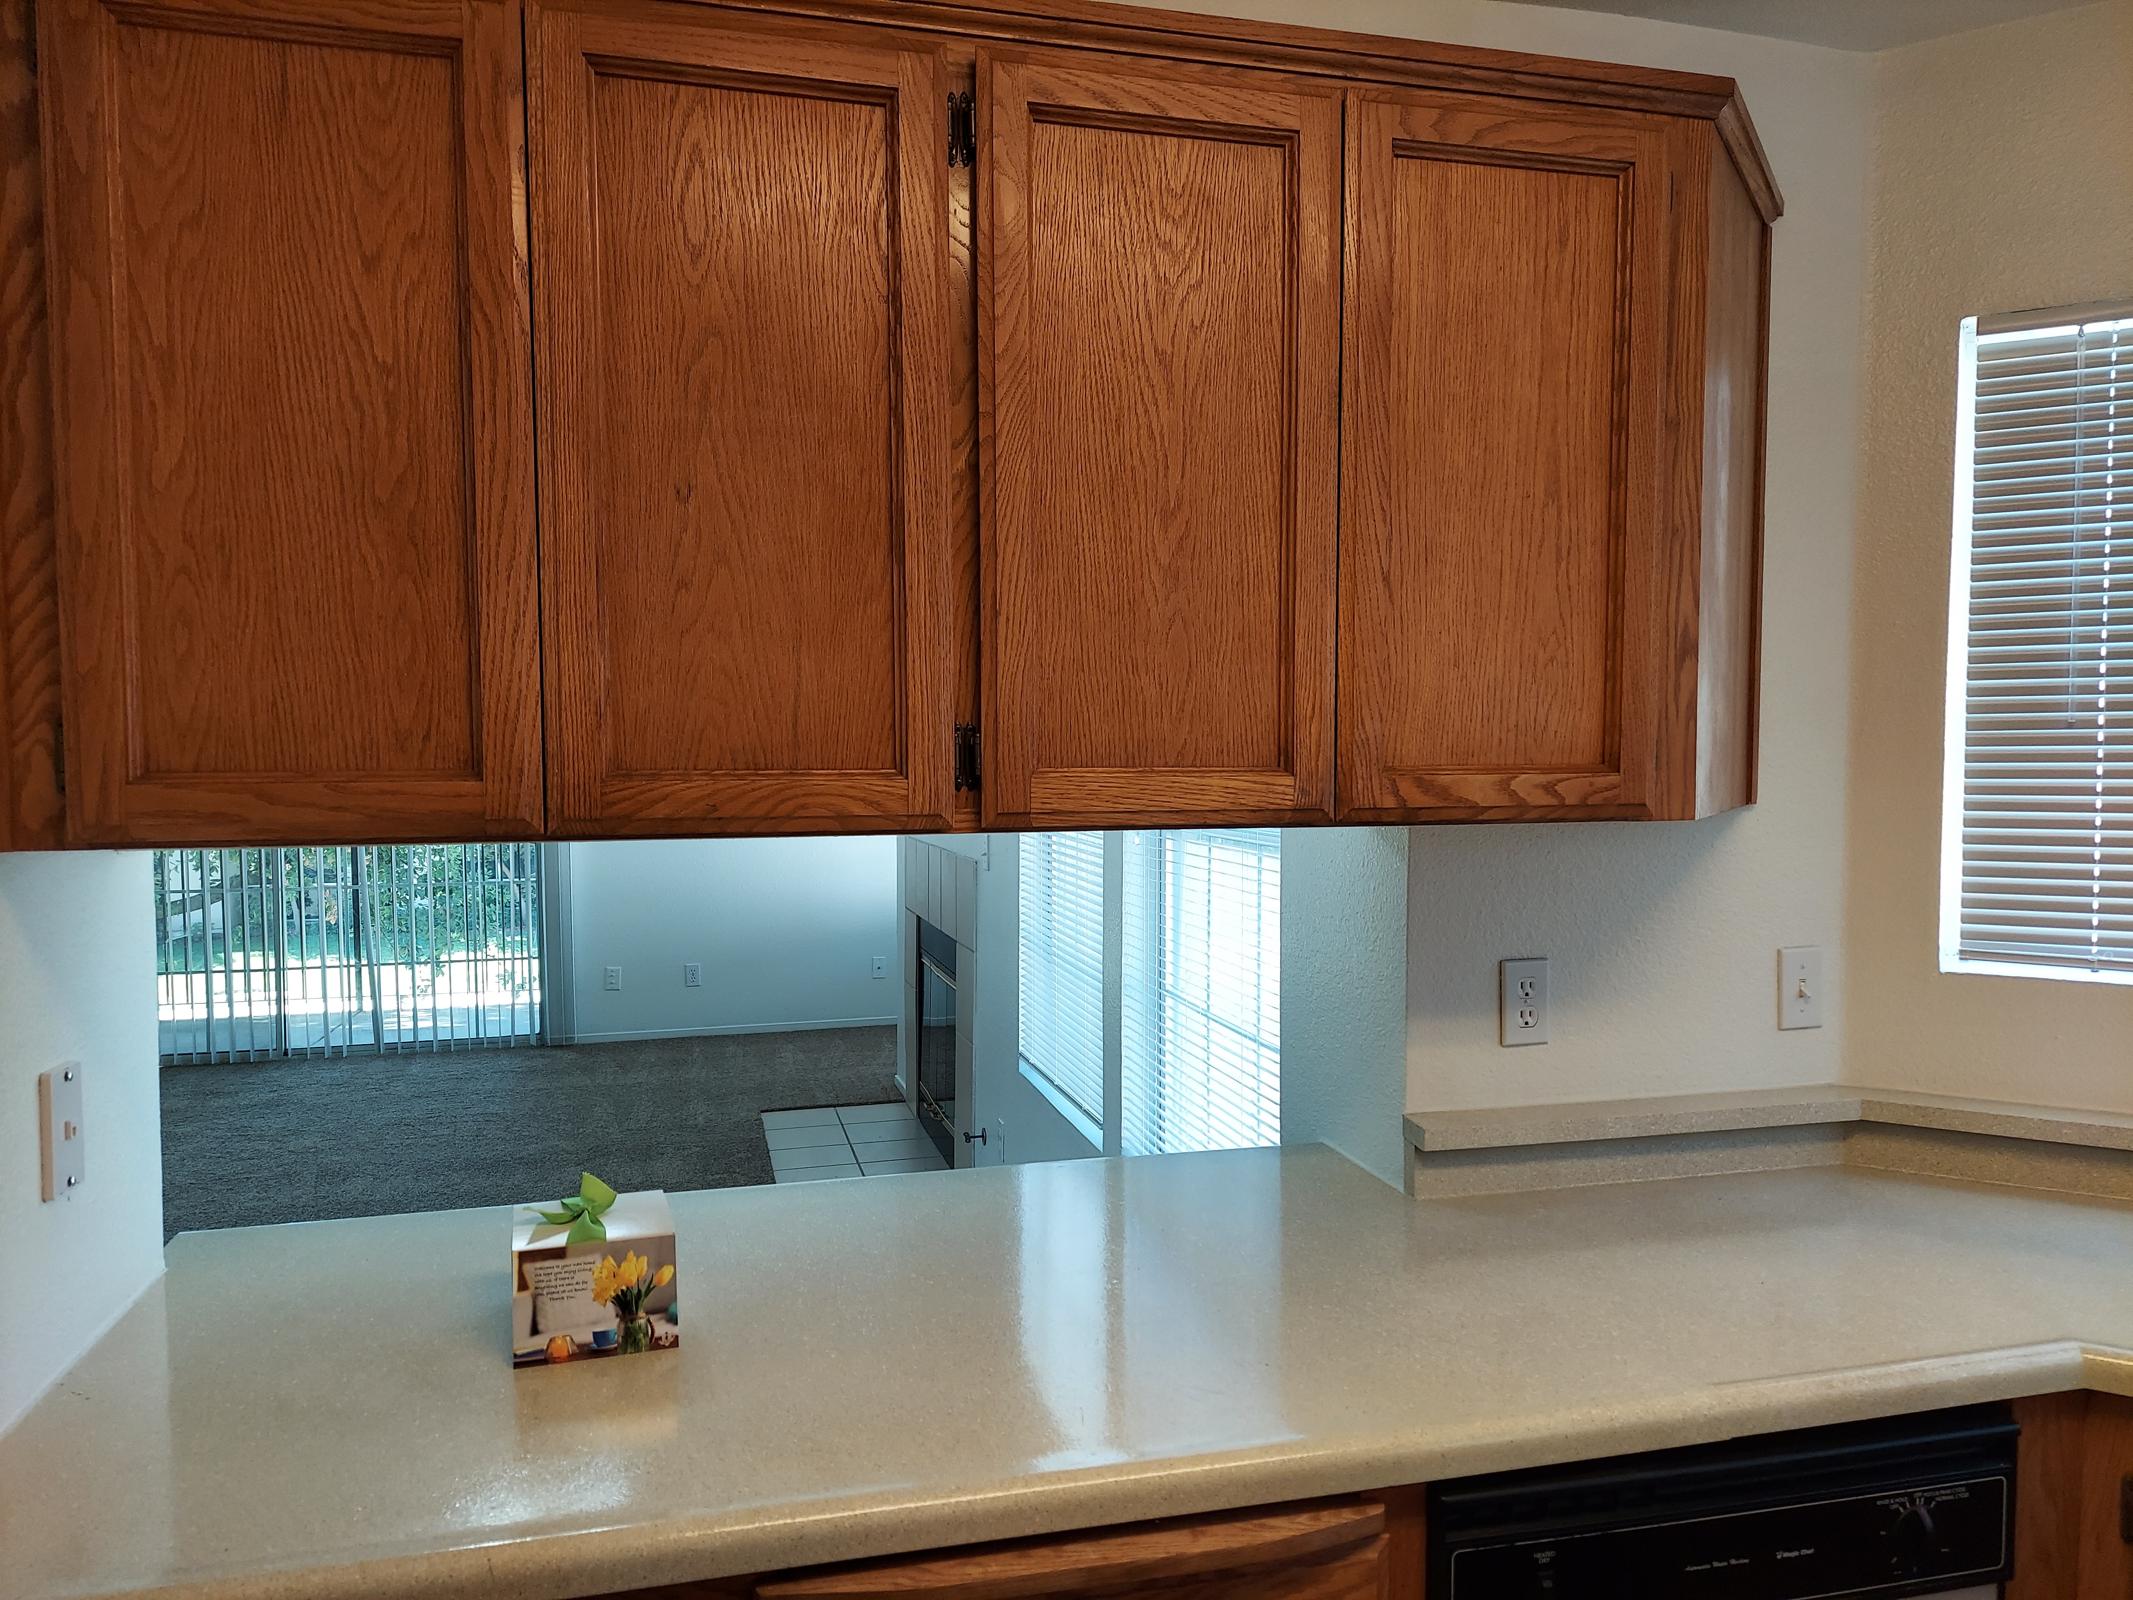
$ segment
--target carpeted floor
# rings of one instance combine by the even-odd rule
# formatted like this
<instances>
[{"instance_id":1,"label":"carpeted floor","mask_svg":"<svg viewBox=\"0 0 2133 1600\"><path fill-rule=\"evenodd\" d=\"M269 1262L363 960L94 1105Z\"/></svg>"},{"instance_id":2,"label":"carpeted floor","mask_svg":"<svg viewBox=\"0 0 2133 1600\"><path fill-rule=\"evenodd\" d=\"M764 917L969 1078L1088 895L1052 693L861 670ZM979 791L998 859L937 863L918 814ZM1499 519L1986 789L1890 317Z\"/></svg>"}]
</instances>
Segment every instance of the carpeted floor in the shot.
<instances>
[{"instance_id":1,"label":"carpeted floor","mask_svg":"<svg viewBox=\"0 0 2133 1600\"><path fill-rule=\"evenodd\" d=\"M166 1232L530 1201L575 1191L580 1169L590 1169L620 1189L689 1189L768 1183L774 1177L759 1116L763 1111L895 1099L893 1026L502 1050L164 1068L161 1077Z\"/></svg>"}]
</instances>

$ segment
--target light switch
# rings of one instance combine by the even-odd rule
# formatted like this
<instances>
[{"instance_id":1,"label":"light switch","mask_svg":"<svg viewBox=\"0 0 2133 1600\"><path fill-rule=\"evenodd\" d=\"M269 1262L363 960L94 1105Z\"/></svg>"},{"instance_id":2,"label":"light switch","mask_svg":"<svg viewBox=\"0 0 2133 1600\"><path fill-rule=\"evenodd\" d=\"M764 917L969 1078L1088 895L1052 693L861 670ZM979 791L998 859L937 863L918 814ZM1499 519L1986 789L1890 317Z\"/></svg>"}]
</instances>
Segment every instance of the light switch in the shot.
<instances>
[{"instance_id":1,"label":"light switch","mask_svg":"<svg viewBox=\"0 0 2133 1600\"><path fill-rule=\"evenodd\" d=\"M1779 1029L1784 1030L1820 1028L1823 1020L1823 986L1822 953L1819 947L1787 947L1779 950Z\"/></svg>"},{"instance_id":2,"label":"light switch","mask_svg":"<svg viewBox=\"0 0 2133 1600\"><path fill-rule=\"evenodd\" d=\"M68 1062L42 1073L38 1079L41 1191L43 1201L71 1197L85 1179L81 1066L78 1062Z\"/></svg>"}]
</instances>

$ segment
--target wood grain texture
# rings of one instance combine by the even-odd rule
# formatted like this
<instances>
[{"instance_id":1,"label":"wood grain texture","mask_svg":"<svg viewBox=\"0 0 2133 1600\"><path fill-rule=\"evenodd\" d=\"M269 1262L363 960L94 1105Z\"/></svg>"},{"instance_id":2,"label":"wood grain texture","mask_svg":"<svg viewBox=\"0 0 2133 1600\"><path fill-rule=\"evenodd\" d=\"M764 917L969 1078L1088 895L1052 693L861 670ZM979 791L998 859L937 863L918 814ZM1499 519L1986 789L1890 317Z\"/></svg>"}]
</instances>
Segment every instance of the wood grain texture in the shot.
<instances>
[{"instance_id":1,"label":"wood grain texture","mask_svg":"<svg viewBox=\"0 0 2133 1600\"><path fill-rule=\"evenodd\" d=\"M1770 232L1733 163L1715 154L1710 163L1709 234L1702 378L1701 538L1694 815L1706 816L1754 802L1757 786L1763 533L1767 424L1769 265Z\"/></svg>"},{"instance_id":2,"label":"wood grain texture","mask_svg":"<svg viewBox=\"0 0 2133 1600\"><path fill-rule=\"evenodd\" d=\"M2089 1396L2085 1391L2028 1398L2014 1403L2021 1431L2017 1455L2014 1577L2005 1587L2004 1600L2081 1600L2078 1584L2080 1562L2084 1455Z\"/></svg>"},{"instance_id":3,"label":"wood grain texture","mask_svg":"<svg viewBox=\"0 0 2133 1600\"><path fill-rule=\"evenodd\" d=\"M1667 377L1668 173L1662 129L1638 117L1509 103L1359 93L1350 102L1340 642L1340 817L1358 821L1424 820L1513 806L1528 816L1647 808L1665 663L1660 482L1663 458L1659 393Z\"/></svg>"},{"instance_id":4,"label":"wood grain texture","mask_svg":"<svg viewBox=\"0 0 2133 1600\"><path fill-rule=\"evenodd\" d=\"M980 294L985 804L988 826L1323 820L1330 795L1338 341L1338 100L1321 91L1179 68L1159 78L1081 61L982 58Z\"/></svg>"},{"instance_id":5,"label":"wood grain texture","mask_svg":"<svg viewBox=\"0 0 2133 1600\"><path fill-rule=\"evenodd\" d=\"M927 827L947 823L954 684L943 65L937 51L827 34L752 33L689 7L538 7L530 21L535 240L540 254L543 559L551 809L558 832L725 831L766 819Z\"/></svg>"},{"instance_id":6,"label":"wood grain texture","mask_svg":"<svg viewBox=\"0 0 2133 1600\"><path fill-rule=\"evenodd\" d=\"M2126 1600L2133 1595L2133 1547L2124 1539L2121 1518L2128 1481L2133 1478L2133 1399L2098 1393L2090 1395L2084 1426L2079 1575L2075 1593L2079 1600Z\"/></svg>"},{"instance_id":7,"label":"wood grain texture","mask_svg":"<svg viewBox=\"0 0 2133 1600\"><path fill-rule=\"evenodd\" d=\"M515 4L379 0L304 6L188 3L141 13L88 0L50 0L43 13L47 221L52 299L70 837L75 843L529 835L541 827L526 273L515 210L519 171Z\"/></svg>"},{"instance_id":8,"label":"wood grain texture","mask_svg":"<svg viewBox=\"0 0 2133 1600\"><path fill-rule=\"evenodd\" d=\"M727 5L767 14L861 20L1006 45L1042 44L1164 59L1319 74L1391 86L1504 94L1536 100L1640 110L1715 122L1743 165L1757 174L1756 191L1774 221L1782 204L1734 79L1723 77L1329 29L1085 0L721 0Z\"/></svg>"},{"instance_id":9,"label":"wood grain texture","mask_svg":"<svg viewBox=\"0 0 2133 1600\"><path fill-rule=\"evenodd\" d=\"M2133 1550L2120 1535L2122 1487L2133 1472L2133 1401L2099 1393L2076 1392L2028 1398L2015 1403L2015 1417L2021 1427L2016 1488L2015 1573L2005 1590L2005 1600L2124 1600L2133 1595Z\"/></svg>"},{"instance_id":10,"label":"wood grain texture","mask_svg":"<svg viewBox=\"0 0 2133 1600\"><path fill-rule=\"evenodd\" d=\"M43 240L43 190L33 58L34 21L29 0L0 0L0 849L57 848L63 841L63 806L59 788L60 681L51 452L51 412Z\"/></svg>"},{"instance_id":11,"label":"wood grain texture","mask_svg":"<svg viewBox=\"0 0 2133 1600\"><path fill-rule=\"evenodd\" d=\"M1126 1592L1171 1597L1203 1594L1305 1600L1377 1596L1385 1559L1385 1508L1371 1501L1353 1501L1222 1513L869 1562L767 1580L756 1588L763 1600L1040 1600L1044 1597Z\"/></svg>"},{"instance_id":12,"label":"wood grain texture","mask_svg":"<svg viewBox=\"0 0 2133 1600\"><path fill-rule=\"evenodd\" d=\"M952 461L951 495L954 550L950 608L954 627L955 672L954 721L974 727L980 725L981 663L979 624L981 606L980 547L976 227L976 174L973 166L957 165L947 173ZM976 54L969 44L954 40L943 50L951 92L976 94ZM976 830L983 820L978 788L955 790L951 809L956 828Z\"/></svg>"}]
</instances>

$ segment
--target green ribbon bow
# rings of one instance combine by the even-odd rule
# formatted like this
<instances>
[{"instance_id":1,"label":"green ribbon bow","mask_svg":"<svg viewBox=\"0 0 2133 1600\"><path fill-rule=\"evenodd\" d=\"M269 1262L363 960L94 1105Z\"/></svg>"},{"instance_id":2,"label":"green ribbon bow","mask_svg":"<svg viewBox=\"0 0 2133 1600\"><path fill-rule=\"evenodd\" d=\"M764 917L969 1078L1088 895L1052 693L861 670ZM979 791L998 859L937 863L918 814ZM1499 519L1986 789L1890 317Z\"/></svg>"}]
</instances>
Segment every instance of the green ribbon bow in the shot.
<instances>
[{"instance_id":1,"label":"green ribbon bow","mask_svg":"<svg viewBox=\"0 0 2133 1600\"><path fill-rule=\"evenodd\" d=\"M564 1243L573 1244L606 1239L607 1231L602 1216L618 1199L616 1190L589 1172L582 1172L580 1194L562 1200L555 1210L537 1210L544 1222L554 1225L570 1225Z\"/></svg>"}]
</instances>

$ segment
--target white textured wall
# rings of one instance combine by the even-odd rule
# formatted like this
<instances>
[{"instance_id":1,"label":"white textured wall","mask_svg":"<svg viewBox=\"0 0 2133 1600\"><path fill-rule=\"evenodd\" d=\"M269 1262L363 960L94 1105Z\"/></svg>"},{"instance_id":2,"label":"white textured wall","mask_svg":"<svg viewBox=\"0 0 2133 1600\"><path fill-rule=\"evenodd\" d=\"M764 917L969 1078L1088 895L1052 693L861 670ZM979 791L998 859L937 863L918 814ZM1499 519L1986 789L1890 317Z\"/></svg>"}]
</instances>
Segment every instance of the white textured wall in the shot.
<instances>
[{"instance_id":1,"label":"white textured wall","mask_svg":"<svg viewBox=\"0 0 2133 1600\"><path fill-rule=\"evenodd\" d=\"M1774 242L1760 806L1743 814L1696 825L1571 824L1414 830L1409 845L1407 1105L1473 1106L1826 1081L1838 1075L1839 990L1824 1031L1780 1034L1775 1025L1775 949L1784 944L1821 944L1829 971L1840 974L1851 568L1856 497L1870 56L1606 15L1467 0L1228 0L1203 10L1736 76L1788 202ZM1534 953L1551 957L1555 994L1552 1044L1516 1051L1497 1046L1496 960Z\"/></svg>"},{"instance_id":2,"label":"white textured wall","mask_svg":"<svg viewBox=\"0 0 2133 1600\"><path fill-rule=\"evenodd\" d=\"M895 1022L899 993L896 840L886 838L768 838L580 843L568 845L575 1036L582 1041ZM606 965L623 966L623 990L613 993L601 987ZM684 988L682 966L692 960L703 964L702 986ZM888 958L885 977L871 977L874 956Z\"/></svg>"},{"instance_id":3,"label":"white textured wall","mask_svg":"<svg viewBox=\"0 0 2133 1600\"><path fill-rule=\"evenodd\" d=\"M1394 1186L1404 1185L1405 1148L1401 1122L1406 1093L1408 890L1409 830L1394 828L1286 829L1281 836L1281 1132L1283 1144L1326 1142Z\"/></svg>"},{"instance_id":4,"label":"white textured wall","mask_svg":"<svg viewBox=\"0 0 2133 1600\"><path fill-rule=\"evenodd\" d=\"M1965 315L2133 296L2133 4L2112 1L1888 52L1876 58L1880 112L1874 149L1866 480L1856 565L1852 764L1847 1077L1861 1083L2133 1111L2133 988L2036 979L1940 974L1936 953L1942 724L1953 486L1958 324Z\"/></svg>"},{"instance_id":5,"label":"white textured wall","mask_svg":"<svg viewBox=\"0 0 2133 1600\"><path fill-rule=\"evenodd\" d=\"M0 1433L97 1338L162 1270L162 1190L151 880L145 853L86 852L59 854L0 854L0 1220ZM40 1201L37 1076L69 1059L83 1064L86 1183L71 1201Z\"/></svg>"}]
</instances>

